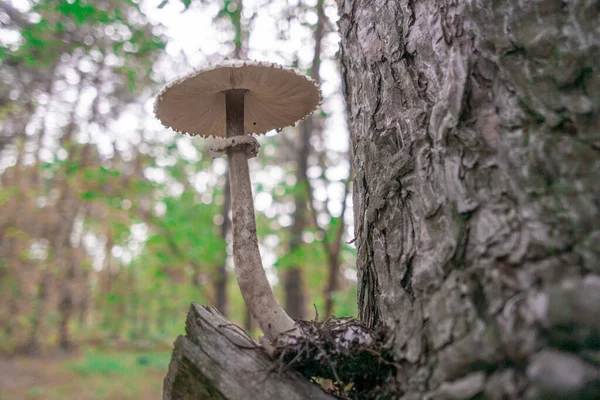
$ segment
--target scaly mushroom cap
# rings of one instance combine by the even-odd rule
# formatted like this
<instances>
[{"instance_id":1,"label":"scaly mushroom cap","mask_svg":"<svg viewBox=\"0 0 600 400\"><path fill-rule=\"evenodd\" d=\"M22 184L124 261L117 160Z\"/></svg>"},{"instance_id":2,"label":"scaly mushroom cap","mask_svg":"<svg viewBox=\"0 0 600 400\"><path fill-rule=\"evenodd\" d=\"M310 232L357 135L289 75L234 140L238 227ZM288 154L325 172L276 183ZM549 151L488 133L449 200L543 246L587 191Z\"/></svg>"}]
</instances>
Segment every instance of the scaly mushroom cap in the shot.
<instances>
[{"instance_id":1,"label":"scaly mushroom cap","mask_svg":"<svg viewBox=\"0 0 600 400\"><path fill-rule=\"evenodd\" d=\"M226 138L225 91L232 89L246 89L244 117L244 134L263 134L274 129L278 130L294 124L314 111L321 101L320 90L314 81L296 70L272 63L248 61L225 61L196 71L165 86L158 94L154 106L154 113L165 127L170 127L178 132L194 136Z\"/></svg>"}]
</instances>

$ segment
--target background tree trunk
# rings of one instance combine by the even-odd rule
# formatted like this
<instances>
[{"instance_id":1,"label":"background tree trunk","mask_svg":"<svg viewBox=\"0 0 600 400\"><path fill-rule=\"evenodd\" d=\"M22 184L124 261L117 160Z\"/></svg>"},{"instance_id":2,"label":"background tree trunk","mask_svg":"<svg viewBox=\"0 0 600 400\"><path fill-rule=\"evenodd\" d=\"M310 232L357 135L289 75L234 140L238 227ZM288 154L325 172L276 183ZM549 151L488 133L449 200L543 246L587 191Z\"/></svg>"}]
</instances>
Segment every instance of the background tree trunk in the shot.
<instances>
[{"instance_id":1,"label":"background tree trunk","mask_svg":"<svg viewBox=\"0 0 600 400\"><path fill-rule=\"evenodd\" d=\"M296 178L298 187L301 188L295 195L295 210L293 216L294 222L291 228L291 235L289 251L292 253L303 247L302 235L306 227L307 218L307 199L305 187L308 185L306 173L308 166L308 160L310 153L310 139L312 132L311 118L308 118L302 122L298 130L299 138L299 148L297 152L296 167ZM285 298L284 308L290 317L296 319L303 319L307 316L306 307L306 290L301 268L299 265L292 265L284 273L284 282L283 282Z\"/></svg>"},{"instance_id":2,"label":"background tree trunk","mask_svg":"<svg viewBox=\"0 0 600 400\"><path fill-rule=\"evenodd\" d=\"M40 337L39 339L41 327L45 313L44 310L44 305L48 297L48 291L51 275L46 269L40 272L41 276L37 287L37 291L35 295L34 306L31 319L31 324L28 343L26 344L25 349L26 353L36 357L41 354Z\"/></svg>"},{"instance_id":3,"label":"background tree trunk","mask_svg":"<svg viewBox=\"0 0 600 400\"><path fill-rule=\"evenodd\" d=\"M597 356L600 309L600 228L599 203L600 98L598 2L542 0L531 2L477 0L461 2L439 0L395 1L339 0L343 76L353 145L355 227L359 271L358 296L360 317L370 325L383 323L393 331L393 351L401 367L396 382L405 399L423 399L426 393L435 393L438 398L471 398L479 394L491 399L543 398L598 398L599 360Z\"/></svg>"},{"instance_id":4,"label":"background tree trunk","mask_svg":"<svg viewBox=\"0 0 600 400\"><path fill-rule=\"evenodd\" d=\"M308 197L312 193L308 190L310 185L307 174L311 152L311 138L315 127L313 116L309 115L304 121L300 122L298 129L298 150L296 154L296 184L299 189L295 194L295 210L293 216L294 221L290 231L291 235L289 251L292 253L301 249L304 245L302 236L308 224ZM303 277L301 265L293 265L284 272L284 287L285 301L284 308L291 318L298 319L304 319L307 315L306 305L307 307L306 285ZM317 21L314 32L314 52L309 74L316 82L320 83L321 53L325 19L323 0L318 0L314 9L317 15Z\"/></svg>"},{"instance_id":5,"label":"background tree trunk","mask_svg":"<svg viewBox=\"0 0 600 400\"><path fill-rule=\"evenodd\" d=\"M228 308L227 289L228 274L227 267L227 255L226 251L223 251L222 260L217 267L216 277L214 281L215 301L215 306L223 315L227 317L229 312ZM225 173L224 194L224 198L222 212L223 221L221 227L221 238L226 242L230 224L230 219L229 215L230 211L231 196L228 169Z\"/></svg>"}]
</instances>

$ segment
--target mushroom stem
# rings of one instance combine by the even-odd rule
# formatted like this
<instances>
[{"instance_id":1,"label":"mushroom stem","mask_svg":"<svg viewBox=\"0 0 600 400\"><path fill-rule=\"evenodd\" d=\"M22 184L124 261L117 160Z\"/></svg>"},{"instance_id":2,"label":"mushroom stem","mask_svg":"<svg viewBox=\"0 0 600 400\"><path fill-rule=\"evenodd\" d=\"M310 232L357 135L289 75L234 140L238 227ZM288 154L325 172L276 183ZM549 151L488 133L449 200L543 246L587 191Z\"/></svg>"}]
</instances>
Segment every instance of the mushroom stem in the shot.
<instances>
[{"instance_id":1,"label":"mushroom stem","mask_svg":"<svg viewBox=\"0 0 600 400\"><path fill-rule=\"evenodd\" d=\"M264 271L258 245L253 201L245 143L227 148L230 178L233 242L233 255L237 280L243 297L251 313L268 339L273 340L283 334L296 336L301 335L295 323L285 312L277 301ZM244 98L247 90L241 89L225 90L226 106L226 133L228 138L244 135Z\"/></svg>"}]
</instances>

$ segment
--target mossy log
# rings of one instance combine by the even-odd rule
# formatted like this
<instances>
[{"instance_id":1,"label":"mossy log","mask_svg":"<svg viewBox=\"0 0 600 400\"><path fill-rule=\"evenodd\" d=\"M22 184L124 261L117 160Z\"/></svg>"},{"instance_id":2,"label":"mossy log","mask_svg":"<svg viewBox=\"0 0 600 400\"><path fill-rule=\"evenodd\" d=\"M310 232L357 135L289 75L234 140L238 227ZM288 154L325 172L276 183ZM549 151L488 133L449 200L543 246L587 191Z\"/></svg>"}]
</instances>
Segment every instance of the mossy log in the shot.
<instances>
[{"instance_id":1,"label":"mossy log","mask_svg":"<svg viewBox=\"0 0 600 400\"><path fill-rule=\"evenodd\" d=\"M164 381L163 400L212 399L243 400L262 399L279 399L294 400L298 399L325 400L335 399L320 388L290 369L281 370L279 363L269 357L261 346L254 341L240 328L230 322L214 308L202 306L193 303L188 314L186 324L186 336L177 337L168 371Z\"/></svg>"}]
</instances>

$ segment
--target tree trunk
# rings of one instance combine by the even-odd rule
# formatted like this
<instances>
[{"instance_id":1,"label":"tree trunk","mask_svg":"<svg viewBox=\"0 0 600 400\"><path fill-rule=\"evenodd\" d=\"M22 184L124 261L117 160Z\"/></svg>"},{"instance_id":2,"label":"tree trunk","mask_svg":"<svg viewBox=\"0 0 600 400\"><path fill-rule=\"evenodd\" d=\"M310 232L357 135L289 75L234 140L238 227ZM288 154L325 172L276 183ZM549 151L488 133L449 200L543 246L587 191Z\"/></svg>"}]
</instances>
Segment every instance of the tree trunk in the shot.
<instances>
[{"instance_id":1,"label":"tree trunk","mask_svg":"<svg viewBox=\"0 0 600 400\"><path fill-rule=\"evenodd\" d=\"M228 280L227 261L227 255L226 251L223 251L222 260L217 267L216 277L214 281L215 301L215 306L224 316L228 317L227 285ZM228 169L225 173L224 198L222 213L223 221L221 227L221 237L225 243L226 242L230 224L230 219L229 215L230 211L231 195Z\"/></svg>"},{"instance_id":2,"label":"tree trunk","mask_svg":"<svg viewBox=\"0 0 600 400\"><path fill-rule=\"evenodd\" d=\"M228 278L227 263L227 252L223 250L223 259L217 266L216 276L213 284L215 295L215 306L226 318L229 312L228 308L227 287ZM243 2L240 0L236 0L231 3L235 6L234 11L228 14L235 33L234 42L234 50L233 55L235 59L244 59L244 47L248 34L248 27L242 24L241 17L243 10ZM229 172L228 165L224 173L225 178L224 189L224 199L222 211L223 222L221 226L221 238L226 242L231 222L229 215L231 208L231 194Z\"/></svg>"},{"instance_id":3,"label":"tree trunk","mask_svg":"<svg viewBox=\"0 0 600 400\"><path fill-rule=\"evenodd\" d=\"M72 345L69 330L69 322L74 313L74 306L76 302L74 295L73 285L79 269L78 261L74 254L74 249L71 242L71 236L76 219L83 205L78 202L77 194L68 179L67 170L57 178L55 183L60 192L60 198L57 203L56 210L58 217L57 225L53 229L50 240L55 257L55 264L60 272L59 295L58 309L60 316L58 323L58 344L61 351L71 351ZM87 164L88 153L91 146L82 148L72 148L68 155L66 164L67 168L77 165L84 168ZM72 140L76 128L75 113L76 107L79 102L79 92L78 99L71 112L70 121L59 141L61 147L74 144Z\"/></svg>"},{"instance_id":4,"label":"tree trunk","mask_svg":"<svg viewBox=\"0 0 600 400\"><path fill-rule=\"evenodd\" d=\"M32 312L31 325L28 342L26 346L26 352L32 356L39 356L41 353L41 349L39 337L44 315L45 315L44 306L48 297L48 291L50 284L50 274L45 268L41 271L38 285L37 286L37 291L34 303L34 307Z\"/></svg>"},{"instance_id":5,"label":"tree trunk","mask_svg":"<svg viewBox=\"0 0 600 400\"><path fill-rule=\"evenodd\" d=\"M299 140L296 161L296 184L300 189L295 194L295 209L293 217L294 222L290 229L291 237L289 249L291 253L300 249L303 245L302 236L307 225L308 207L309 184L307 175L308 163L311 151L311 146L310 142L314 127L313 115L309 115L299 125L297 131ZM285 310L293 319L305 319L307 314L306 305L306 292L301 265L293 265L285 271L284 278ZM317 19L313 36L314 40L314 52L310 70L310 75L316 82L320 82L321 51L325 19L323 0L318 0L315 8Z\"/></svg>"},{"instance_id":6,"label":"tree trunk","mask_svg":"<svg viewBox=\"0 0 600 400\"><path fill-rule=\"evenodd\" d=\"M215 309L192 304L186 323L186 337L180 336L175 343L175 347L167 375L164 381L163 400L209 399L248 400L261 399L295 399L334 400L318 387L291 370L279 370L279 365L267 356L262 348L239 328L228 321Z\"/></svg>"},{"instance_id":7,"label":"tree trunk","mask_svg":"<svg viewBox=\"0 0 600 400\"><path fill-rule=\"evenodd\" d=\"M307 206L307 191L304 189L308 186L307 177L308 160L310 153L310 139L312 132L312 127L311 118L309 117L301 123L297 131L299 136L298 150L296 154L296 184L300 189L296 191L294 195L295 209L293 216L293 224L290 229L291 236L289 249L290 253L297 251L302 248L303 244L302 235L306 227L308 207ZM304 281L302 274L302 266L298 265L292 265L285 270L283 282L285 298L285 310L291 318L298 319L304 319L306 315L306 291Z\"/></svg>"},{"instance_id":8,"label":"tree trunk","mask_svg":"<svg viewBox=\"0 0 600 400\"><path fill-rule=\"evenodd\" d=\"M526 2L478 0L460 2L439 0L399 1L339 0L343 79L353 146L355 231L358 254L358 296L360 317L371 326L383 322L393 332L393 351L399 364L398 391L407 399L422 399L433 392L437 398L470 398L479 394L488 399L551 398L600 398L598 346L600 321L600 178L600 99L598 2L543 0Z\"/></svg>"},{"instance_id":9,"label":"tree trunk","mask_svg":"<svg viewBox=\"0 0 600 400\"><path fill-rule=\"evenodd\" d=\"M285 303L284 307L289 316L294 319L304 319L306 316L306 291L301 266L297 265L293 265L284 271L283 288L284 286ZM294 223L292 227L290 248L290 252L297 251L302 245L302 234L305 224L305 216L306 210L304 194L300 195L303 200L296 199L296 210L294 216Z\"/></svg>"},{"instance_id":10,"label":"tree trunk","mask_svg":"<svg viewBox=\"0 0 600 400\"><path fill-rule=\"evenodd\" d=\"M333 315L334 303L334 295L337 291L340 272L340 265L337 254L335 257L331 256L329 257L328 270L329 276L328 274L327 283L324 292L325 305L324 310L324 317L327 318Z\"/></svg>"},{"instance_id":11,"label":"tree trunk","mask_svg":"<svg viewBox=\"0 0 600 400\"><path fill-rule=\"evenodd\" d=\"M73 295L71 286L68 281L64 281L61 283L60 294L60 299L58 307L58 311L60 312L60 317L58 323L58 346L61 351L67 352L72 349L72 343L69 331L69 323L74 311Z\"/></svg>"},{"instance_id":12,"label":"tree trunk","mask_svg":"<svg viewBox=\"0 0 600 400\"><path fill-rule=\"evenodd\" d=\"M342 247L342 242L346 225L344 222L347 206L347 200L350 190L350 178L352 175L352 171L349 171L349 178L346 180L344 194L342 201L342 210L340 215L340 219L335 238L331 244L324 239L323 241L328 260L328 271L329 273L327 283L324 290L325 306L325 313L324 317L327 318L333 315L334 307L334 295L338 289L341 278L340 269L340 254ZM315 214L315 224L317 219Z\"/></svg>"},{"instance_id":13,"label":"tree trunk","mask_svg":"<svg viewBox=\"0 0 600 400\"><path fill-rule=\"evenodd\" d=\"M90 283L90 271L83 271L81 279L84 286L84 289L82 293L81 298L78 304L78 322L80 328L87 326L88 322L88 317L90 309L91 303L91 293L92 287ZM134 287L132 283L130 287Z\"/></svg>"}]
</instances>

